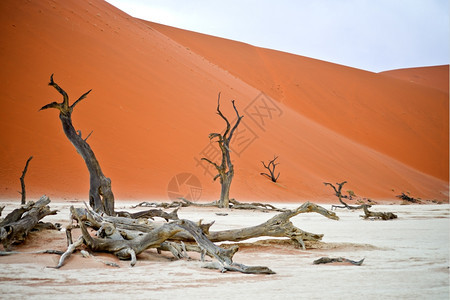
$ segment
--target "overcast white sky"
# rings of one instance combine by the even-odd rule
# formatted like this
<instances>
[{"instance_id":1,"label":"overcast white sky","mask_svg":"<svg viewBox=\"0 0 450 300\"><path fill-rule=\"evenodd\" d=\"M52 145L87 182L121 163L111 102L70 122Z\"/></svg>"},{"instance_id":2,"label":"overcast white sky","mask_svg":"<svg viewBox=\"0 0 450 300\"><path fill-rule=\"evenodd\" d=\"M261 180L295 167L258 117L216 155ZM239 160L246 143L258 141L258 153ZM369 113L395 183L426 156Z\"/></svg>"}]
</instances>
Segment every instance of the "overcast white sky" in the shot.
<instances>
[{"instance_id":1,"label":"overcast white sky","mask_svg":"<svg viewBox=\"0 0 450 300\"><path fill-rule=\"evenodd\" d=\"M257 46L284 51L375 72L401 68L450 64L450 45L449 0L106 0L111 4L135 17L172 26L244 42Z\"/></svg>"}]
</instances>

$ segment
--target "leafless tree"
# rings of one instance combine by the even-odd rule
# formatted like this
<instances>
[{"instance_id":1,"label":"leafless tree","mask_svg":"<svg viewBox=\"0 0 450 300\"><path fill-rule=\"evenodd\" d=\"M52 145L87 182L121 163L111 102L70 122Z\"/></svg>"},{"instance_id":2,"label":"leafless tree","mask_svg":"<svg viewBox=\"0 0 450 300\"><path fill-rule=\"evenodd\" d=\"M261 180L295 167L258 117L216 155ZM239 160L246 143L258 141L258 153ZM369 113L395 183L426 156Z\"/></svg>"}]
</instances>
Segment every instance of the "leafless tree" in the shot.
<instances>
[{"instance_id":1,"label":"leafless tree","mask_svg":"<svg viewBox=\"0 0 450 300\"><path fill-rule=\"evenodd\" d=\"M81 96L71 105L69 105L69 98L67 94L59 85L54 82L52 73L49 85L53 87L63 96L63 100L61 103L53 102L44 106L39 110L44 110L50 108L54 108L59 110L59 117L62 123L63 130L67 137L84 160L88 169L90 176L89 205L97 212L104 212L109 215L114 215L114 196L111 187L111 181L109 178L105 177L95 156L94 153L89 145L86 141L89 136L83 139L81 135L81 131L76 131L72 124L71 116L75 106L89 94L91 90L85 93Z\"/></svg>"},{"instance_id":2,"label":"leafless tree","mask_svg":"<svg viewBox=\"0 0 450 300\"><path fill-rule=\"evenodd\" d=\"M269 162L267 165L263 162L265 161L261 161L265 169L266 168L269 172L269 174L263 172L259 174L265 176L268 178L273 182L277 182L278 179L280 175L280 171L275 177L275 170L276 166L280 163L275 163L275 161L278 157L279 156L274 156L274 159L269 161Z\"/></svg>"},{"instance_id":3,"label":"leafless tree","mask_svg":"<svg viewBox=\"0 0 450 300\"><path fill-rule=\"evenodd\" d=\"M223 134L217 133L209 133L209 139L212 140L217 138L217 142L220 148L222 155L221 163L219 164L212 161L207 158L201 158L211 164L217 169L218 173L214 178L214 180L220 177L221 189L221 193L219 203L219 207L228 208L230 199L229 194L231 183L234 176L234 167L231 161L230 152L230 142L234 133L243 117L239 113L235 105L235 101L232 99L232 104L237 117L237 120L232 128L231 125L227 118L224 116L220 110L220 92L218 98L217 112L220 117L226 122L226 129Z\"/></svg>"},{"instance_id":4,"label":"leafless tree","mask_svg":"<svg viewBox=\"0 0 450 300\"><path fill-rule=\"evenodd\" d=\"M333 188L334 191L336 196L338 197L339 201L343 206L332 205L332 209L335 208L346 208L352 210L357 209L361 209L365 206L364 205L356 206L351 206L346 203L341 199L344 198L348 198L348 196L344 195L343 195L341 191L344 184L348 182L347 181L343 181L345 182L337 183L335 184L339 187L337 189L333 184L326 182L324 182L325 186L329 185L329 186Z\"/></svg>"}]
</instances>

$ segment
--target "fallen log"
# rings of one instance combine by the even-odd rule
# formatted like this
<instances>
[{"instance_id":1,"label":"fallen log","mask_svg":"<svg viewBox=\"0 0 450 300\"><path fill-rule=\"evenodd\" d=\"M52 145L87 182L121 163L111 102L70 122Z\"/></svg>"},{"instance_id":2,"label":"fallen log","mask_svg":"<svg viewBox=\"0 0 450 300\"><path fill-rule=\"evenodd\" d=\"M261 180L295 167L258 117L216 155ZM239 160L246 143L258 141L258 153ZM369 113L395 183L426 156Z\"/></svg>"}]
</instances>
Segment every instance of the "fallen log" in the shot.
<instances>
[{"instance_id":1,"label":"fallen log","mask_svg":"<svg viewBox=\"0 0 450 300\"><path fill-rule=\"evenodd\" d=\"M179 208L176 208L176 209L169 213L165 212L160 209L152 209L144 211L142 211L134 213L124 212L122 211L116 212L117 216L122 217L124 217L134 219L144 218L146 219L148 218L154 220L154 217L158 217L163 218L167 221L172 220L177 220L179 219L177 213Z\"/></svg>"},{"instance_id":2,"label":"fallen log","mask_svg":"<svg viewBox=\"0 0 450 300\"><path fill-rule=\"evenodd\" d=\"M234 209L254 210L269 211L273 211L282 212L287 211L284 209L280 209L270 204L259 203L253 202L255 203L242 203L234 199L230 199L230 203L232 204L231 208Z\"/></svg>"},{"instance_id":3,"label":"fallen log","mask_svg":"<svg viewBox=\"0 0 450 300\"><path fill-rule=\"evenodd\" d=\"M50 200L47 196L43 196L35 203L31 201L24 206L12 212L0 223L0 240L3 245L5 250L10 250L11 245L20 243L24 241L28 234L39 222L43 218L48 215L53 215L58 212L55 210L51 210L49 206Z\"/></svg>"},{"instance_id":4,"label":"fallen log","mask_svg":"<svg viewBox=\"0 0 450 300\"><path fill-rule=\"evenodd\" d=\"M337 263L345 263L354 265L361 266L365 258L361 259L360 261L356 261L348 259L341 257L335 258L323 257L319 259L318 259L313 262L313 264L318 264Z\"/></svg>"},{"instance_id":5,"label":"fallen log","mask_svg":"<svg viewBox=\"0 0 450 300\"><path fill-rule=\"evenodd\" d=\"M368 207L370 207L370 205L365 204L364 203L363 208L365 215L359 217L363 217L365 219L376 219L389 220L397 218L397 217L398 216L391 212L375 212L369 211Z\"/></svg>"}]
</instances>

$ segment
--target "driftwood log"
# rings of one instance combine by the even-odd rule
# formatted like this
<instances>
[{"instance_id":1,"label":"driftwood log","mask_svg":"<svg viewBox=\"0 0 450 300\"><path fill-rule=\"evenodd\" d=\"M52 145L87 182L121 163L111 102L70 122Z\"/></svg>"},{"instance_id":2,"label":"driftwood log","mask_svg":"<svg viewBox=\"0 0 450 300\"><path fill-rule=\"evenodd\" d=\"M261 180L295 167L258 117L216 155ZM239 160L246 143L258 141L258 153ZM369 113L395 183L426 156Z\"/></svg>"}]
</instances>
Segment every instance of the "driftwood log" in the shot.
<instances>
[{"instance_id":1,"label":"driftwood log","mask_svg":"<svg viewBox=\"0 0 450 300\"><path fill-rule=\"evenodd\" d=\"M331 219L338 220L336 214L312 203L308 202L293 210L287 210L276 215L267 221L259 225L235 230L209 231L214 222L206 224L197 223L187 220L178 220L168 223L158 223L122 217L102 216L88 208L77 208L71 207L71 218L77 221L82 231L82 236L74 243L70 242L66 254L62 256L57 267L62 266L66 258L78 247L84 243L94 252L99 251L113 253L121 259L130 259L132 266L136 264L136 255L149 248L157 248L158 252L163 251L170 251L177 258L187 257L187 251L193 251L201 253L202 259L206 254L216 260L205 267L214 268L224 271L238 271L244 273L273 274L272 270L263 266L248 266L233 262L233 255L238 251L239 246L235 245L227 249L217 246L213 242L230 241L236 242L256 237L268 236L275 237L287 237L295 242L305 250L304 240L320 240L323 235L306 232L296 227L290 222L291 218L301 213L314 212L321 214ZM91 236L87 230L87 225L97 230L97 237Z\"/></svg>"},{"instance_id":2,"label":"driftwood log","mask_svg":"<svg viewBox=\"0 0 450 300\"><path fill-rule=\"evenodd\" d=\"M36 227L41 219L48 215L53 215L58 212L55 210L51 210L49 206L50 200L47 196L42 196L36 203L29 201L26 205L14 210L9 214L5 218L0 224L0 240L3 245L5 250L10 250L11 245L23 242L31 230Z\"/></svg>"},{"instance_id":3,"label":"driftwood log","mask_svg":"<svg viewBox=\"0 0 450 300\"><path fill-rule=\"evenodd\" d=\"M361 266L365 259L364 258L358 261L356 261L348 259L341 257L335 258L323 257L319 259L318 259L313 262L313 264L318 264L337 263L345 263L354 265Z\"/></svg>"},{"instance_id":4,"label":"driftwood log","mask_svg":"<svg viewBox=\"0 0 450 300\"><path fill-rule=\"evenodd\" d=\"M391 212L373 212L368 210L370 209L368 209L370 206L371 205L363 204L363 208L365 215L360 217L362 217L365 219L376 219L389 220L397 218L397 215Z\"/></svg>"}]
</instances>

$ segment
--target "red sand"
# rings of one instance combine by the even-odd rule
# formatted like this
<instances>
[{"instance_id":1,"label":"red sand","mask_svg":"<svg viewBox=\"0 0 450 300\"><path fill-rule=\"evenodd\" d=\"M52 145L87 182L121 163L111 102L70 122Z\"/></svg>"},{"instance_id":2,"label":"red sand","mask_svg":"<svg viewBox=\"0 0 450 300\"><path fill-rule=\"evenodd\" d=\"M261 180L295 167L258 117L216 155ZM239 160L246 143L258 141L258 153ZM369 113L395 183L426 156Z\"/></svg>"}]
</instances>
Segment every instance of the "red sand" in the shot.
<instances>
[{"instance_id":1,"label":"red sand","mask_svg":"<svg viewBox=\"0 0 450 300\"><path fill-rule=\"evenodd\" d=\"M39 108L52 101L61 101L60 95L47 84L51 73L55 73L55 80L74 100L89 89L94 89L73 112L73 125L85 135L94 130L88 140L106 175L112 179L116 199L150 199L168 200L167 186L172 177L181 172L193 173L200 179L203 189L202 200L218 199L221 187L195 162L209 145L208 134L222 130L225 124L215 113L218 91L222 93L222 108L227 117L234 118L230 100L235 98L238 109L244 116L241 135L236 135L233 152L236 174L230 195L238 200L279 201L334 201L332 191L321 183L348 180L345 189L373 199L390 199L403 191L410 191L413 196L448 201L448 86L442 85L443 66L407 70L376 74L339 65L147 22L133 18L101 0L81 1L75 0L25 1L0 1L1 46L0 133L0 197L18 197L19 178L27 157L33 154L26 180L29 197L37 197L45 193L51 197L87 199L88 173L83 162L63 133L56 109L38 112ZM259 161L271 159L275 153L279 158L280 184L274 184L258 174L264 171ZM421 81L402 80L420 73ZM263 92L270 97L257 98Z\"/></svg>"}]
</instances>

